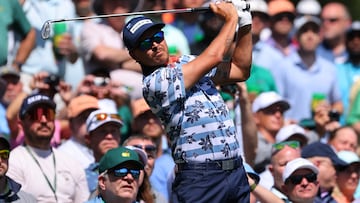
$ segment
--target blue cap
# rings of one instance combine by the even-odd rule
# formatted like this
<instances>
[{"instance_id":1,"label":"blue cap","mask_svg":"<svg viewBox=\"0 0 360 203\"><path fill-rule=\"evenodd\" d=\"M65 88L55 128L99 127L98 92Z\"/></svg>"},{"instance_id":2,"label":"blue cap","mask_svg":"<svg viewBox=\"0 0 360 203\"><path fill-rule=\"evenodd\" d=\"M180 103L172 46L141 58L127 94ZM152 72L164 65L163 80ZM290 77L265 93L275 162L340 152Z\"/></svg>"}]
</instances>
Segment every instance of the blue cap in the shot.
<instances>
[{"instance_id":1,"label":"blue cap","mask_svg":"<svg viewBox=\"0 0 360 203\"><path fill-rule=\"evenodd\" d=\"M49 97L45 95L38 94L34 94L29 96L24 99L19 113L19 117L22 119L24 119L25 114L31 109L36 106L41 105L41 106L45 105L55 110L56 106L56 103Z\"/></svg>"},{"instance_id":2,"label":"blue cap","mask_svg":"<svg viewBox=\"0 0 360 203\"><path fill-rule=\"evenodd\" d=\"M145 31L146 31L151 28L157 28L161 29L166 25L163 23L155 23L149 18L142 16L138 17L136 17L130 20L125 26L123 30L123 38L125 46L130 50L134 49L137 45L139 39Z\"/></svg>"},{"instance_id":3,"label":"blue cap","mask_svg":"<svg viewBox=\"0 0 360 203\"><path fill-rule=\"evenodd\" d=\"M317 156L330 158L334 166L339 167L343 167L348 165L349 164L339 158L335 152L330 146L330 145L322 143L318 141L319 142L314 142L303 147L301 151L301 156L304 158L309 158Z\"/></svg>"}]
</instances>

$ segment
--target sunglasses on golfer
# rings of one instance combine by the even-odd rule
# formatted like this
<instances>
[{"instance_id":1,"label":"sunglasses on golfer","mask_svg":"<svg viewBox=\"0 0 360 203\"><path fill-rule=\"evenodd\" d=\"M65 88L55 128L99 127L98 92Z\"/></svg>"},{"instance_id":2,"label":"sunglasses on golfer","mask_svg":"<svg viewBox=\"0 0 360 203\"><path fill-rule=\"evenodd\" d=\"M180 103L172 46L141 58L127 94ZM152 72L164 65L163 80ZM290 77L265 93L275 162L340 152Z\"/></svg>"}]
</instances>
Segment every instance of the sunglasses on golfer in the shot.
<instances>
[{"instance_id":1,"label":"sunglasses on golfer","mask_svg":"<svg viewBox=\"0 0 360 203\"><path fill-rule=\"evenodd\" d=\"M310 174L298 175L293 175L287 178L285 182L286 184L289 183L294 184L292 185L297 185L301 183L304 177L308 182L312 183L316 181L317 179L317 174L313 173L308 173Z\"/></svg>"},{"instance_id":2,"label":"sunglasses on golfer","mask_svg":"<svg viewBox=\"0 0 360 203\"><path fill-rule=\"evenodd\" d=\"M280 151L287 146L292 148L295 149L299 149L300 147L300 142L298 141L286 141L284 142L276 143L272 145L272 154L274 154Z\"/></svg>"},{"instance_id":3,"label":"sunglasses on golfer","mask_svg":"<svg viewBox=\"0 0 360 203\"><path fill-rule=\"evenodd\" d=\"M140 50L145 51L150 50L154 42L159 43L163 41L164 39L164 32L162 31L158 31L160 32L157 32L152 36L141 41L140 40L139 46Z\"/></svg>"},{"instance_id":4,"label":"sunglasses on golfer","mask_svg":"<svg viewBox=\"0 0 360 203\"><path fill-rule=\"evenodd\" d=\"M10 151L8 150L0 150L0 158L3 160L7 160L9 157Z\"/></svg>"},{"instance_id":5,"label":"sunglasses on golfer","mask_svg":"<svg viewBox=\"0 0 360 203\"><path fill-rule=\"evenodd\" d=\"M119 169L115 169L110 171L109 172L113 173L115 177L119 177L122 178L126 176L128 175L126 174L131 174L133 178L137 180L139 178L140 174L140 170L139 169L135 169L121 168L117 168Z\"/></svg>"},{"instance_id":6,"label":"sunglasses on golfer","mask_svg":"<svg viewBox=\"0 0 360 203\"><path fill-rule=\"evenodd\" d=\"M32 121L36 121L40 122L42 118L42 116L45 116L48 121L54 121L55 119L55 110L47 107L37 107L30 110L26 113L25 118L30 120Z\"/></svg>"}]
</instances>

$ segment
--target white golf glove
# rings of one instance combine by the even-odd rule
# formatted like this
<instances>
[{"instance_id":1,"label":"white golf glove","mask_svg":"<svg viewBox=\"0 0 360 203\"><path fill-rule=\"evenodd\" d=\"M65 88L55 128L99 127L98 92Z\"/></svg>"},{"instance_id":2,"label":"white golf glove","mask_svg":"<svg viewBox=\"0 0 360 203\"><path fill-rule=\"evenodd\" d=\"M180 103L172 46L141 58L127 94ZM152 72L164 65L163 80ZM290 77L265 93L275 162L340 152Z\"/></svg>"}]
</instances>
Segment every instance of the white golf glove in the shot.
<instances>
[{"instance_id":1,"label":"white golf glove","mask_svg":"<svg viewBox=\"0 0 360 203\"><path fill-rule=\"evenodd\" d=\"M244 0L232 0L233 5L236 7L239 19L238 23L239 27L242 27L246 25L251 25L252 23L252 17L250 11L250 7L249 3L248 3Z\"/></svg>"}]
</instances>

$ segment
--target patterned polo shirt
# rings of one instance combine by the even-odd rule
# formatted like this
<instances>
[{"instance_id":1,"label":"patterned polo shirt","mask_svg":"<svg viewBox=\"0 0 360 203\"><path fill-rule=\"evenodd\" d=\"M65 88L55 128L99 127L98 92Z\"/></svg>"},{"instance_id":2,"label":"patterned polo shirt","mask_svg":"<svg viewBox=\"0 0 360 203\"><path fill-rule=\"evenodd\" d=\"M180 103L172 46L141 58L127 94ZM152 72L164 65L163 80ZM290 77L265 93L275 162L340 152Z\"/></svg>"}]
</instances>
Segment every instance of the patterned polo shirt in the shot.
<instances>
[{"instance_id":1,"label":"patterned polo shirt","mask_svg":"<svg viewBox=\"0 0 360 203\"><path fill-rule=\"evenodd\" d=\"M194 56L184 55L176 62L165 67L159 68L149 75L143 78L143 91L144 97L154 113L159 117L165 127L167 133L170 138L173 156L176 163L185 162L203 162L213 160L222 160L237 157L239 152L239 144L236 138L236 133L233 121L229 114L229 111L211 79L215 74L216 68L202 78L190 89L185 89L182 66L195 58Z\"/></svg>"}]
</instances>

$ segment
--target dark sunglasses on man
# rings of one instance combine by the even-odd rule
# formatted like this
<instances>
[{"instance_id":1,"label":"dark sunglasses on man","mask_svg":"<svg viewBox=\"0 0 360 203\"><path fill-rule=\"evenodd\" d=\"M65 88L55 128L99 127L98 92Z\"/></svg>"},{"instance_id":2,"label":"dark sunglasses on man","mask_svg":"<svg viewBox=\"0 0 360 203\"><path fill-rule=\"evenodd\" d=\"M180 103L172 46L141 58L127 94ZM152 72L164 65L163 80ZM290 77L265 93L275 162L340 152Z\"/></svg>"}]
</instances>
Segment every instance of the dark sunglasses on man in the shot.
<instances>
[{"instance_id":1,"label":"dark sunglasses on man","mask_svg":"<svg viewBox=\"0 0 360 203\"><path fill-rule=\"evenodd\" d=\"M315 173L307 173L309 174L297 175L292 175L286 179L285 184L289 184L290 183L294 185L296 185L300 184L303 180L304 178L310 183L312 183L316 181L317 179L317 174Z\"/></svg>"}]
</instances>

